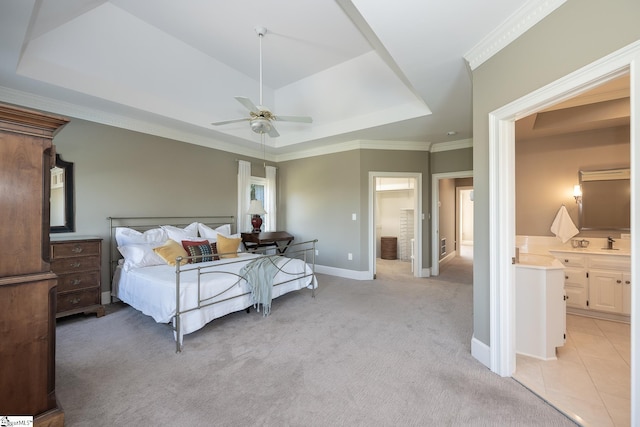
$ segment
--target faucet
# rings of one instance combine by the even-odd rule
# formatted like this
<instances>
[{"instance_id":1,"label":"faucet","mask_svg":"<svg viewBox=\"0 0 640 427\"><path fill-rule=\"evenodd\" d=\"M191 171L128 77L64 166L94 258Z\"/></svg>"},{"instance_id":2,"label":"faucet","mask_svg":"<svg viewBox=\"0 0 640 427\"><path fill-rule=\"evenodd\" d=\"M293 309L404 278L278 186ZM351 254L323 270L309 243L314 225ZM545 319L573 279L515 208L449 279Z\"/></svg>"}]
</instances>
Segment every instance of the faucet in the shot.
<instances>
[{"instance_id":1,"label":"faucet","mask_svg":"<svg viewBox=\"0 0 640 427\"><path fill-rule=\"evenodd\" d=\"M613 243L616 241L610 236L608 236L607 239L607 249L613 249Z\"/></svg>"}]
</instances>

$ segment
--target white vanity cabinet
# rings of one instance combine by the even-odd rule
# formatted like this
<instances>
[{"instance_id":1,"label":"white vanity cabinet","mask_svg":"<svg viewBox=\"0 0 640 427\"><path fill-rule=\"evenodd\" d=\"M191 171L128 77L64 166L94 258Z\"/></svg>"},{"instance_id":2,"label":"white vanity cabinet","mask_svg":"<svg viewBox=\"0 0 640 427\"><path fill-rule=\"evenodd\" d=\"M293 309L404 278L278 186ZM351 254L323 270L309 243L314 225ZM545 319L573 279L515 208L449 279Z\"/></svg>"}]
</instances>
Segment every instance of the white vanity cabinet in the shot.
<instances>
[{"instance_id":1,"label":"white vanity cabinet","mask_svg":"<svg viewBox=\"0 0 640 427\"><path fill-rule=\"evenodd\" d=\"M591 311L595 312L610 313L617 315L630 315L631 299L630 255L624 253L612 252L581 252L568 250L566 251L550 251L565 267L565 291L568 297L567 308L579 309L580 314L587 314Z\"/></svg>"}]
</instances>

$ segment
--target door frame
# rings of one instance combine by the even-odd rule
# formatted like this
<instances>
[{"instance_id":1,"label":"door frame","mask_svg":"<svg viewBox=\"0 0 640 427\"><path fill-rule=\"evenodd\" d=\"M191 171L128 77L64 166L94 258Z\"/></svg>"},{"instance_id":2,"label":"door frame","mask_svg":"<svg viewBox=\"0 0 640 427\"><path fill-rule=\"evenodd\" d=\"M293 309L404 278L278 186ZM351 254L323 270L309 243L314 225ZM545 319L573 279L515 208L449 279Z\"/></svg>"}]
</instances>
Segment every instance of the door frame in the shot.
<instances>
[{"instance_id":1,"label":"door frame","mask_svg":"<svg viewBox=\"0 0 640 427\"><path fill-rule=\"evenodd\" d=\"M431 219L432 229L431 236L432 242L431 251L432 257L430 275L435 276L439 276L439 266L440 256L438 248L439 248L439 182L441 179L462 178L466 178L473 177L473 170L462 171L432 174L432 200Z\"/></svg>"},{"instance_id":2,"label":"door frame","mask_svg":"<svg viewBox=\"0 0 640 427\"><path fill-rule=\"evenodd\" d=\"M515 254L515 190L514 186L515 168L515 121L521 118L579 94L621 75L630 74L630 96L631 106L630 129L631 201L631 230L640 230L640 198L637 190L640 185L640 109L638 103L640 99L640 41L637 41L558 80L496 110L489 114L489 226L490 348L490 370L502 376L511 376L515 369L515 296L514 287L515 269L510 261ZM640 292L633 292L631 304L631 424L635 425L640 419L640 407L635 404L640 397L640 353L638 349L640 342ZM632 281L637 277L640 264L640 236L636 233L631 233L631 269Z\"/></svg>"},{"instance_id":3,"label":"door frame","mask_svg":"<svg viewBox=\"0 0 640 427\"><path fill-rule=\"evenodd\" d=\"M456 216L457 220L456 231L456 254L460 257L461 253L460 249L463 243L462 235L463 217L463 209L462 196L463 192L468 191L473 191L473 186L463 186L459 187L456 187Z\"/></svg>"},{"instance_id":4,"label":"door frame","mask_svg":"<svg viewBox=\"0 0 640 427\"><path fill-rule=\"evenodd\" d=\"M414 233L415 239L414 243L415 247L414 258L414 277L422 277L422 201L422 173L398 172L379 172L369 171L369 228L368 232L369 250L369 266L368 275L370 279L374 279L376 272L376 245L375 234L376 230L375 219L375 205L376 191L375 178L380 177L413 178L416 184L414 190Z\"/></svg>"}]
</instances>

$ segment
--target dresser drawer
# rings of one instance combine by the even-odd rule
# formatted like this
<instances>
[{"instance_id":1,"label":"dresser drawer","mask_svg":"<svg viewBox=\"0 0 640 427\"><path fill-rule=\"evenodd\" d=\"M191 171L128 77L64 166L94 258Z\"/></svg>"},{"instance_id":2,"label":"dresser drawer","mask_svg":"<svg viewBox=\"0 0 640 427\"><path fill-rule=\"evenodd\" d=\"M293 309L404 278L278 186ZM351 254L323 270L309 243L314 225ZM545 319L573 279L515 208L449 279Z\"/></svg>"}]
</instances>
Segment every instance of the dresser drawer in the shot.
<instances>
[{"instance_id":1,"label":"dresser drawer","mask_svg":"<svg viewBox=\"0 0 640 427\"><path fill-rule=\"evenodd\" d=\"M100 241L74 241L70 242L57 242L51 245L51 259L53 260L63 258L82 256L99 255L100 253Z\"/></svg>"},{"instance_id":2,"label":"dresser drawer","mask_svg":"<svg viewBox=\"0 0 640 427\"><path fill-rule=\"evenodd\" d=\"M90 271L88 272L84 272L60 275L58 277L58 283L57 290L59 293L89 288L98 288L100 283L99 271Z\"/></svg>"},{"instance_id":3,"label":"dresser drawer","mask_svg":"<svg viewBox=\"0 0 640 427\"><path fill-rule=\"evenodd\" d=\"M57 311L58 313L72 310L85 308L94 305L100 304L100 294L99 289L90 289L74 292L70 292L57 295Z\"/></svg>"},{"instance_id":4,"label":"dresser drawer","mask_svg":"<svg viewBox=\"0 0 640 427\"><path fill-rule=\"evenodd\" d=\"M59 259L55 259L51 261L51 268L53 272L59 275L76 272L87 271L100 270L100 256L90 256L88 257L65 258Z\"/></svg>"}]
</instances>

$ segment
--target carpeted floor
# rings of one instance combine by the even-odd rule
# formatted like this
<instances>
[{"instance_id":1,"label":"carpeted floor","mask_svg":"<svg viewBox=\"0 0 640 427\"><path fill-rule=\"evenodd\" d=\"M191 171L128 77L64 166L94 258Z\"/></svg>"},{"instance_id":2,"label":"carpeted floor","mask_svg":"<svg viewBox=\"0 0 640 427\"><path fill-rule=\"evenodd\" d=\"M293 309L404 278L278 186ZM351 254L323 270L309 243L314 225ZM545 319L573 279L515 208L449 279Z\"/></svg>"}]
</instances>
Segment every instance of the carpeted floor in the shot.
<instances>
[{"instance_id":1,"label":"carpeted floor","mask_svg":"<svg viewBox=\"0 0 640 427\"><path fill-rule=\"evenodd\" d=\"M470 344L472 329L472 287L469 266L453 264L442 269L440 278L415 280L410 274L398 274L380 264L376 281L354 281L321 274L315 300L307 289L280 297L273 302L271 315L266 318L254 311L230 314L185 337L185 351L176 355L171 330L127 306L113 303L104 317L78 316L58 320L56 394L65 412L66 426L159 425L201 426L507 426L569 426L575 424L512 379L498 377L470 356Z\"/></svg>"}]
</instances>

